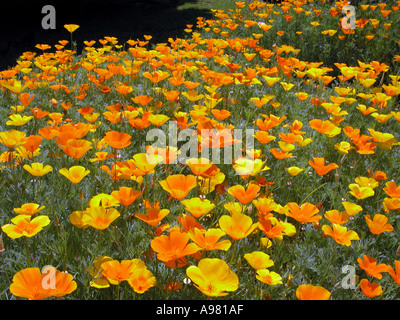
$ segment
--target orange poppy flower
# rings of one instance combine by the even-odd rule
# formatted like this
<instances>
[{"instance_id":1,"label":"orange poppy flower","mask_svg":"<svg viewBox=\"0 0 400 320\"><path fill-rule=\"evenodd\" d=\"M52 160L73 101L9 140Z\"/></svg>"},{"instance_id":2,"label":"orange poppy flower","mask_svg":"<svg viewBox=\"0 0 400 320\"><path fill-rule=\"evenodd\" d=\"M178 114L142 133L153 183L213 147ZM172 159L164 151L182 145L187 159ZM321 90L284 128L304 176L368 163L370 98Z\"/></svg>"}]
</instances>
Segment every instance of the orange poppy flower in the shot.
<instances>
[{"instance_id":1,"label":"orange poppy flower","mask_svg":"<svg viewBox=\"0 0 400 320\"><path fill-rule=\"evenodd\" d=\"M76 160L78 160L85 155L88 150L92 149L92 147L91 142L83 139L70 139L68 140L67 140L66 144L61 146L62 151L69 156L75 159Z\"/></svg>"},{"instance_id":2,"label":"orange poppy flower","mask_svg":"<svg viewBox=\"0 0 400 320\"><path fill-rule=\"evenodd\" d=\"M37 119L41 119L48 115L49 113L48 111L44 111L39 108L30 108L30 110L35 118Z\"/></svg>"},{"instance_id":3,"label":"orange poppy flower","mask_svg":"<svg viewBox=\"0 0 400 320\"><path fill-rule=\"evenodd\" d=\"M291 224L286 222L280 221L277 219L273 217L266 219L260 219L257 224L258 228L270 239L275 239L279 241L281 241L285 235L288 236L293 236L296 232L295 226Z\"/></svg>"},{"instance_id":4,"label":"orange poppy flower","mask_svg":"<svg viewBox=\"0 0 400 320\"><path fill-rule=\"evenodd\" d=\"M113 148L116 149L121 149L126 147L130 145L131 143L130 138L131 140L132 136L123 132L111 131L105 134L104 138L104 142L105 142Z\"/></svg>"},{"instance_id":5,"label":"orange poppy flower","mask_svg":"<svg viewBox=\"0 0 400 320\"><path fill-rule=\"evenodd\" d=\"M378 279L382 279L382 272L388 272L388 266L385 264L377 264L377 263L376 259L371 257L367 255L363 255L363 259L358 257L357 261L359 264L360 268L364 270L366 272L368 276L371 276Z\"/></svg>"},{"instance_id":6,"label":"orange poppy flower","mask_svg":"<svg viewBox=\"0 0 400 320\"><path fill-rule=\"evenodd\" d=\"M346 227L336 224L332 224L333 228L327 225L322 226L322 231L323 231L325 235L329 235L330 236L338 243L345 246L350 246L352 240L358 240L360 239L358 235L355 231L351 230L348 231Z\"/></svg>"},{"instance_id":7,"label":"orange poppy flower","mask_svg":"<svg viewBox=\"0 0 400 320\"><path fill-rule=\"evenodd\" d=\"M308 162L310 166L312 166L318 175L322 176L326 174L332 170L339 168L339 166L335 163L330 163L327 165L325 165L325 159L323 158L315 158L315 156L311 162L311 160Z\"/></svg>"},{"instance_id":8,"label":"orange poppy flower","mask_svg":"<svg viewBox=\"0 0 400 320\"><path fill-rule=\"evenodd\" d=\"M335 136L339 134L341 132L341 128L336 126L335 124L328 120L323 121L319 119L314 119L309 121L310 127L317 131L318 132L323 134L330 138Z\"/></svg>"},{"instance_id":9,"label":"orange poppy flower","mask_svg":"<svg viewBox=\"0 0 400 320\"><path fill-rule=\"evenodd\" d=\"M192 228L188 234L191 240L199 246L200 250L210 251L217 250L221 250L226 251L230 248L231 244L231 240L225 240L219 241L221 237L225 236L225 232L218 228L210 228L205 231L203 231L197 228Z\"/></svg>"},{"instance_id":10,"label":"orange poppy flower","mask_svg":"<svg viewBox=\"0 0 400 320\"><path fill-rule=\"evenodd\" d=\"M182 231L187 232L188 232L192 229L196 228L202 231L203 232L205 232L205 228L192 216L187 214L182 214L182 216L179 216L176 218L178 222L182 227Z\"/></svg>"},{"instance_id":11,"label":"orange poppy flower","mask_svg":"<svg viewBox=\"0 0 400 320\"><path fill-rule=\"evenodd\" d=\"M341 225L348 222L349 220L350 215L349 215L345 212L340 212L337 210L330 210L325 212L324 217L333 224L337 224Z\"/></svg>"},{"instance_id":12,"label":"orange poppy flower","mask_svg":"<svg viewBox=\"0 0 400 320\"><path fill-rule=\"evenodd\" d=\"M256 198L259 194L258 192L260 191L260 186L256 185L258 184L251 184L249 185L247 189L246 189L241 185L236 185L231 187L227 190L229 194L233 196L236 199L243 204L246 204L250 202Z\"/></svg>"},{"instance_id":13,"label":"orange poppy flower","mask_svg":"<svg viewBox=\"0 0 400 320\"><path fill-rule=\"evenodd\" d=\"M383 188L383 190L389 197L394 198L400 198L400 184L398 187L397 184L393 181L389 181L385 184L385 188Z\"/></svg>"},{"instance_id":14,"label":"orange poppy flower","mask_svg":"<svg viewBox=\"0 0 400 320\"><path fill-rule=\"evenodd\" d=\"M170 194L173 198L177 199L181 199L187 196L192 189L197 186L196 177L193 175L188 175L179 174L173 175L168 176L165 180L159 181L162 188Z\"/></svg>"},{"instance_id":15,"label":"orange poppy flower","mask_svg":"<svg viewBox=\"0 0 400 320\"><path fill-rule=\"evenodd\" d=\"M186 264L186 256L191 255L199 251L198 245L194 243L188 243L189 239L190 239L188 233L184 232L177 228L174 228L169 230L169 235L162 235L153 239L150 244L152 249L157 253L157 258L162 261L166 263L171 267L180 267Z\"/></svg>"},{"instance_id":16,"label":"orange poppy flower","mask_svg":"<svg viewBox=\"0 0 400 320\"><path fill-rule=\"evenodd\" d=\"M156 285L156 279L151 271L149 270L145 267L138 267L140 268L135 268L133 273L131 277L127 280L129 284L136 293L142 294L148 290Z\"/></svg>"},{"instance_id":17,"label":"orange poppy flower","mask_svg":"<svg viewBox=\"0 0 400 320\"><path fill-rule=\"evenodd\" d=\"M149 225L154 227L158 225L164 217L165 217L170 213L170 209L161 209L158 207L151 207L151 206L146 208L146 214L140 213L135 214L135 217L143 221Z\"/></svg>"},{"instance_id":18,"label":"orange poppy flower","mask_svg":"<svg viewBox=\"0 0 400 320\"><path fill-rule=\"evenodd\" d=\"M33 153L38 149L43 138L42 136L35 135L31 135L24 139L23 146L24 148L32 153Z\"/></svg>"},{"instance_id":19,"label":"orange poppy flower","mask_svg":"<svg viewBox=\"0 0 400 320\"><path fill-rule=\"evenodd\" d=\"M233 239L236 240L244 238L254 231L258 224L252 222L252 218L242 213L236 212L231 215L223 215L219 220L219 225L222 230Z\"/></svg>"},{"instance_id":20,"label":"orange poppy flower","mask_svg":"<svg viewBox=\"0 0 400 320\"><path fill-rule=\"evenodd\" d=\"M18 215L11 219L11 224L2 225L1 229L7 234L7 236L13 239L19 238L24 236L26 237L30 237L34 236L50 223L50 219L44 215L36 217L32 219L32 217L28 215Z\"/></svg>"},{"instance_id":21,"label":"orange poppy flower","mask_svg":"<svg viewBox=\"0 0 400 320\"><path fill-rule=\"evenodd\" d=\"M60 297L72 293L77 287L77 283L73 279L73 275L55 270L54 278L48 279L48 273L41 273L40 268L26 268L16 273L13 278L9 290L15 296L32 300L39 300L51 297ZM54 283L47 284L49 288L46 287L46 281L54 279Z\"/></svg>"},{"instance_id":22,"label":"orange poppy flower","mask_svg":"<svg viewBox=\"0 0 400 320\"><path fill-rule=\"evenodd\" d=\"M299 286L296 291L296 296L298 300L329 300L331 293L327 290L324 288L320 286L316 286L309 284L305 284Z\"/></svg>"},{"instance_id":23,"label":"orange poppy flower","mask_svg":"<svg viewBox=\"0 0 400 320\"><path fill-rule=\"evenodd\" d=\"M132 203L142 195L142 192L132 189L134 188L126 187L123 186L118 189L120 190L112 191L111 195L117 199L122 205L127 206L131 205Z\"/></svg>"},{"instance_id":24,"label":"orange poppy flower","mask_svg":"<svg viewBox=\"0 0 400 320\"><path fill-rule=\"evenodd\" d=\"M112 284L117 284L123 281L125 281L132 277L135 269L136 268L143 265L145 263L139 259L133 259L131 260L123 260L120 262L117 260L111 260L103 262L100 266L102 270L102 275L108 279L110 279Z\"/></svg>"},{"instance_id":25,"label":"orange poppy flower","mask_svg":"<svg viewBox=\"0 0 400 320\"><path fill-rule=\"evenodd\" d=\"M395 271L391 265L389 265L387 267L387 271L396 283L396 284L400 286L400 261L395 260L394 262L395 264Z\"/></svg>"},{"instance_id":26,"label":"orange poppy flower","mask_svg":"<svg viewBox=\"0 0 400 320\"><path fill-rule=\"evenodd\" d=\"M223 109L222 110L218 109L212 109L211 112L215 117L217 119L221 121L222 121L227 118L230 117L231 113L230 111Z\"/></svg>"},{"instance_id":27,"label":"orange poppy flower","mask_svg":"<svg viewBox=\"0 0 400 320\"><path fill-rule=\"evenodd\" d=\"M316 205L307 202L302 204L301 206L294 202L290 202L285 206L289 209L286 215L293 218L297 221L301 223L306 223L310 222L311 223L317 222L323 217L320 215L316 214L320 211L319 210Z\"/></svg>"},{"instance_id":28,"label":"orange poppy flower","mask_svg":"<svg viewBox=\"0 0 400 320\"><path fill-rule=\"evenodd\" d=\"M120 213L116 209L112 208L107 208L104 206L91 205L87 210L82 212L81 217L80 225L83 227L90 226L94 228L99 230L103 230L107 228L110 224L120 216Z\"/></svg>"},{"instance_id":29,"label":"orange poppy flower","mask_svg":"<svg viewBox=\"0 0 400 320\"><path fill-rule=\"evenodd\" d=\"M362 279L360 282L360 286L361 290L364 295L365 296L371 298L381 295L383 291L382 287L377 283L375 282L371 282L367 279Z\"/></svg>"},{"instance_id":30,"label":"orange poppy flower","mask_svg":"<svg viewBox=\"0 0 400 320\"><path fill-rule=\"evenodd\" d=\"M371 233L376 234L380 234L384 232L389 232L394 230L393 226L392 225L387 223L388 221L388 217L384 215L380 214L375 214L373 218L372 220L370 216L371 215L365 215L364 217Z\"/></svg>"}]
</instances>

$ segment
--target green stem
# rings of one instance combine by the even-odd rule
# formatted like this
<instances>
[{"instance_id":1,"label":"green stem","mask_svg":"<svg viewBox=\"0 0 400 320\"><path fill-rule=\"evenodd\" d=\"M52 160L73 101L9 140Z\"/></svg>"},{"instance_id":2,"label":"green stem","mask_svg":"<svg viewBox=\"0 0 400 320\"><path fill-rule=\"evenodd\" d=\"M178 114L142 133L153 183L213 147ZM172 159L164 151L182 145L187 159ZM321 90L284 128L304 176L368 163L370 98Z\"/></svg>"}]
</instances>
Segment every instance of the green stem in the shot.
<instances>
[{"instance_id":1,"label":"green stem","mask_svg":"<svg viewBox=\"0 0 400 320\"><path fill-rule=\"evenodd\" d=\"M26 245L26 249L27 263L28 269L30 266L30 260L29 255L30 257L29 250L29 244L28 239L29 238L25 237Z\"/></svg>"},{"instance_id":2,"label":"green stem","mask_svg":"<svg viewBox=\"0 0 400 320\"><path fill-rule=\"evenodd\" d=\"M232 253L229 265L232 266L232 265L234 258L236 250L238 240L234 239L236 240L233 240L233 246Z\"/></svg>"}]
</instances>

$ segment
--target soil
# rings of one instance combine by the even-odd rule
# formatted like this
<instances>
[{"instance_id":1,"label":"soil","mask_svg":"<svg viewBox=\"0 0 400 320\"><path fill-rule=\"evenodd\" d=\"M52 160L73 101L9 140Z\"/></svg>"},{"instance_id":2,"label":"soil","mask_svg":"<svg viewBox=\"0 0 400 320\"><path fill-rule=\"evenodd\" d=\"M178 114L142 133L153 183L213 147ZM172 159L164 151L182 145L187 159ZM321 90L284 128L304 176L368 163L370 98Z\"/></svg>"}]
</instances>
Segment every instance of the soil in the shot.
<instances>
[{"instance_id":1,"label":"soil","mask_svg":"<svg viewBox=\"0 0 400 320\"><path fill-rule=\"evenodd\" d=\"M196 0L71 0L64 1L60 0L37 0L31 1L22 0L18 1L3 1L0 7L2 14L0 21L0 70L8 69L14 66L18 58L26 51L40 52L34 45L39 44L47 44L52 45L57 44L59 40L70 40L70 34L63 26L67 24L77 24L81 27L73 33L73 38L78 46L78 54L84 45L83 40L98 40L108 36L117 37L120 45L130 39L137 39L144 40L143 35L152 35L151 43L158 43L167 42L169 37L175 38L188 36L184 31L187 24L196 24L197 17L201 16L207 18L211 18L211 11L204 9L190 9L178 10L178 6L186 2L196 2ZM55 18L56 24L54 29L43 29L42 22L48 12L42 13L42 8L46 5L52 5L56 13Z\"/></svg>"}]
</instances>

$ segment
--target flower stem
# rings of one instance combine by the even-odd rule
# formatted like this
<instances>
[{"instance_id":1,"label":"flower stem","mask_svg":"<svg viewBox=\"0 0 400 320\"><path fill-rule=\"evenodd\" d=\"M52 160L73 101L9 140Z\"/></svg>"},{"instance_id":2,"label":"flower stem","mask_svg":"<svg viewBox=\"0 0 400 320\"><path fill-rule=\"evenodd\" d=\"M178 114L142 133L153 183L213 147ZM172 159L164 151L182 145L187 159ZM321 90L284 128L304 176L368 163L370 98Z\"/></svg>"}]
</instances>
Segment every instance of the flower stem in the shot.
<instances>
[{"instance_id":1,"label":"flower stem","mask_svg":"<svg viewBox=\"0 0 400 320\"><path fill-rule=\"evenodd\" d=\"M30 260L29 255L30 257L29 250L29 244L28 239L29 238L25 237L26 245L26 249L27 263L28 269L30 266Z\"/></svg>"},{"instance_id":2,"label":"flower stem","mask_svg":"<svg viewBox=\"0 0 400 320\"><path fill-rule=\"evenodd\" d=\"M230 261L230 266L232 265L236 250L238 240L234 239L236 240L233 240L233 244L232 255Z\"/></svg>"}]
</instances>

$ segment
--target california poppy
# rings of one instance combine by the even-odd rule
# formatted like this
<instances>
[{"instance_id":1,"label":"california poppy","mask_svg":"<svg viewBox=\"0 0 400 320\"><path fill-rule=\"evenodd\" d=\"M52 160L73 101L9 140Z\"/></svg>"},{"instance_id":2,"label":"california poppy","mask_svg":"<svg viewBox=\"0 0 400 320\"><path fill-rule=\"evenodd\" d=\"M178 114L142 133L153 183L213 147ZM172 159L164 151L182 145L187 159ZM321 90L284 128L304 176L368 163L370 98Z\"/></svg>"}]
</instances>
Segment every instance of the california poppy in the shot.
<instances>
[{"instance_id":1,"label":"california poppy","mask_svg":"<svg viewBox=\"0 0 400 320\"><path fill-rule=\"evenodd\" d=\"M246 204L250 202L254 199L259 195L260 186L256 184L250 184L246 189L241 185L236 185L231 187L227 190L229 194L233 196L236 199L243 204Z\"/></svg>"},{"instance_id":2,"label":"california poppy","mask_svg":"<svg viewBox=\"0 0 400 320\"><path fill-rule=\"evenodd\" d=\"M218 228L208 228L205 232L197 228L193 228L187 233L192 241L197 244L200 250L212 251L213 250L222 250L227 251L231 246L231 240L225 240L219 241L221 237L225 236L225 232Z\"/></svg>"},{"instance_id":3,"label":"california poppy","mask_svg":"<svg viewBox=\"0 0 400 320\"><path fill-rule=\"evenodd\" d=\"M107 228L110 224L120 216L120 213L116 209L112 208L106 208L103 206L91 206L82 216L82 222L84 225L88 225L94 228L99 230L103 230Z\"/></svg>"},{"instance_id":4,"label":"california poppy","mask_svg":"<svg viewBox=\"0 0 400 320\"><path fill-rule=\"evenodd\" d=\"M360 239L358 235L355 231L351 230L348 230L347 227L336 224L332 224L332 228L328 225L323 225L322 227L322 231L323 231L325 235L329 235L330 236L338 243L345 246L349 246L351 245L351 241Z\"/></svg>"},{"instance_id":5,"label":"california poppy","mask_svg":"<svg viewBox=\"0 0 400 320\"><path fill-rule=\"evenodd\" d=\"M388 272L388 266L385 264L378 264L376 259L364 254L362 259L360 256L357 260L361 269L365 271L367 275L378 279L382 279L382 272Z\"/></svg>"},{"instance_id":6,"label":"california poppy","mask_svg":"<svg viewBox=\"0 0 400 320\"><path fill-rule=\"evenodd\" d=\"M11 224L4 224L1 228L10 238L14 239L19 238L24 236L27 237L32 237L34 236L50 223L50 219L46 215L37 216L32 219L32 217L28 215L18 215L11 219Z\"/></svg>"},{"instance_id":7,"label":"california poppy","mask_svg":"<svg viewBox=\"0 0 400 320\"><path fill-rule=\"evenodd\" d=\"M256 272L256 278L260 281L269 285L278 285L283 283L282 281L282 277L277 273L273 271L271 271L267 269L258 269Z\"/></svg>"},{"instance_id":8,"label":"california poppy","mask_svg":"<svg viewBox=\"0 0 400 320\"><path fill-rule=\"evenodd\" d=\"M127 206L131 205L132 203L142 195L142 192L132 189L134 188L126 187L123 186L119 188L119 190L112 191L111 195L117 199L122 205Z\"/></svg>"},{"instance_id":9,"label":"california poppy","mask_svg":"<svg viewBox=\"0 0 400 320\"><path fill-rule=\"evenodd\" d=\"M44 175L50 172L53 168L49 165L44 165L41 163L33 163L30 165L24 165L23 168L27 171L34 176L39 177Z\"/></svg>"},{"instance_id":10,"label":"california poppy","mask_svg":"<svg viewBox=\"0 0 400 320\"><path fill-rule=\"evenodd\" d=\"M193 175L188 175L179 174L173 175L168 176L165 180L159 181L162 188L170 194L173 198L177 199L181 199L187 196L192 189L196 186L196 177Z\"/></svg>"},{"instance_id":11,"label":"california poppy","mask_svg":"<svg viewBox=\"0 0 400 320\"><path fill-rule=\"evenodd\" d=\"M40 206L39 204L33 203L26 203L21 206L21 207L12 209L18 214L23 215L27 215L31 216L37 213L45 208L45 206Z\"/></svg>"},{"instance_id":12,"label":"california poppy","mask_svg":"<svg viewBox=\"0 0 400 320\"><path fill-rule=\"evenodd\" d=\"M253 222L250 216L240 213L235 213L231 215L223 215L219 220L219 225L222 230L229 236L233 239L236 240L244 238L254 231L257 226L257 224Z\"/></svg>"},{"instance_id":13,"label":"california poppy","mask_svg":"<svg viewBox=\"0 0 400 320\"><path fill-rule=\"evenodd\" d=\"M311 162L311 160L308 162L310 166L312 166L318 175L322 176L325 175L332 170L339 168L339 166L335 163L330 163L327 165L325 165L325 159L323 158L315 158L315 156Z\"/></svg>"},{"instance_id":14,"label":"california poppy","mask_svg":"<svg viewBox=\"0 0 400 320\"><path fill-rule=\"evenodd\" d=\"M382 287L377 283L375 282L371 282L367 279L362 279L360 282L360 287L363 294L367 297L372 298L381 295L383 291Z\"/></svg>"},{"instance_id":15,"label":"california poppy","mask_svg":"<svg viewBox=\"0 0 400 320\"><path fill-rule=\"evenodd\" d=\"M388 217L384 215L380 214L375 214L372 220L369 214L364 216L369 229L371 233L376 234L380 234L384 232L389 232L394 230L393 226L392 225L388 223Z\"/></svg>"},{"instance_id":16,"label":"california poppy","mask_svg":"<svg viewBox=\"0 0 400 320\"><path fill-rule=\"evenodd\" d=\"M274 262L271 260L269 255L264 252L260 251L253 251L255 252L247 253L243 256L249 264L250 264L253 269L257 270L266 269L274 265Z\"/></svg>"},{"instance_id":17,"label":"california poppy","mask_svg":"<svg viewBox=\"0 0 400 320\"><path fill-rule=\"evenodd\" d=\"M122 260L121 262L117 260L112 260L104 261L100 266L102 270L102 275L108 279L112 280L112 284L117 284L123 281L125 281L132 277L135 267L136 269L139 264L142 268L144 264L143 260L137 259L130 260Z\"/></svg>"},{"instance_id":18,"label":"california poppy","mask_svg":"<svg viewBox=\"0 0 400 320\"><path fill-rule=\"evenodd\" d=\"M104 141L113 148L116 149L121 149L126 147L130 145L131 143L130 138L131 140L131 135L124 133L125 132L110 131L105 134Z\"/></svg>"},{"instance_id":19,"label":"california poppy","mask_svg":"<svg viewBox=\"0 0 400 320\"><path fill-rule=\"evenodd\" d=\"M157 258L162 261L166 263L171 267L180 267L186 264L186 256L193 254L199 251L198 245L194 243L188 243L189 239L189 235L185 232L182 232L180 229L174 228L169 230L169 235L162 235L158 237L153 238L150 244L152 249L157 253Z\"/></svg>"},{"instance_id":20,"label":"california poppy","mask_svg":"<svg viewBox=\"0 0 400 320\"><path fill-rule=\"evenodd\" d=\"M154 227L158 225L164 217L165 217L170 213L170 209L162 209L158 207L151 207L151 206L146 208L146 213L140 213L140 212L135 214L135 217L150 225Z\"/></svg>"},{"instance_id":21,"label":"california poppy","mask_svg":"<svg viewBox=\"0 0 400 320\"><path fill-rule=\"evenodd\" d=\"M311 223L317 222L323 217L320 215L316 215L319 211L318 207L315 205L307 202L300 205L296 204L298 203L291 202L285 206L289 209L286 215L293 218L297 221L301 222L302 223L306 223L310 222Z\"/></svg>"},{"instance_id":22,"label":"california poppy","mask_svg":"<svg viewBox=\"0 0 400 320\"><path fill-rule=\"evenodd\" d=\"M15 296L29 299L30 300L41 300L52 296L59 297L72 293L77 287L77 283L73 281L73 277L71 274L62 272L55 270L55 276L50 278L50 281L54 281L54 284L50 284L48 289L44 284L48 273L41 273L40 268L26 268L16 273L13 278L10 287L10 292Z\"/></svg>"},{"instance_id":23,"label":"california poppy","mask_svg":"<svg viewBox=\"0 0 400 320\"><path fill-rule=\"evenodd\" d=\"M212 210L215 206L214 204L210 202L210 200L197 197L195 197L190 199L186 199L181 201L187 211L188 211L196 218L198 218L202 216Z\"/></svg>"},{"instance_id":24,"label":"california poppy","mask_svg":"<svg viewBox=\"0 0 400 320\"><path fill-rule=\"evenodd\" d=\"M331 293L326 289L321 286L316 286L309 284L304 284L299 286L296 290L296 296L298 300L329 300Z\"/></svg>"},{"instance_id":25,"label":"california poppy","mask_svg":"<svg viewBox=\"0 0 400 320\"><path fill-rule=\"evenodd\" d=\"M238 290L239 280L238 276L229 269L229 267L225 261L215 258L208 258L200 260L197 266L191 266L186 269L186 274L194 283L196 288L198 289L207 296L216 297L225 296L229 294L227 293Z\"/></svg>"},{"instance_id":26,"label":"california poppy","mask_svg":"<svg viewBox=\"0 0 400 320\"><path fill-rule=\"evenodd\" d=\"M80 183L84 177L88 175L90 172L90 170L88 170L82 166L74 166L70 168L69 169L63 168L59 170L59 173L66 177L69 180L73 183L76 184Z\"/></svg>"}]
</instances>

